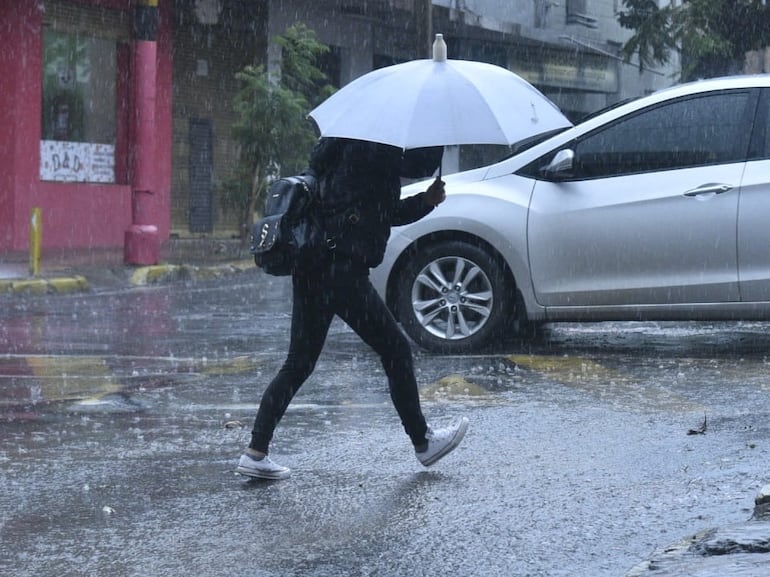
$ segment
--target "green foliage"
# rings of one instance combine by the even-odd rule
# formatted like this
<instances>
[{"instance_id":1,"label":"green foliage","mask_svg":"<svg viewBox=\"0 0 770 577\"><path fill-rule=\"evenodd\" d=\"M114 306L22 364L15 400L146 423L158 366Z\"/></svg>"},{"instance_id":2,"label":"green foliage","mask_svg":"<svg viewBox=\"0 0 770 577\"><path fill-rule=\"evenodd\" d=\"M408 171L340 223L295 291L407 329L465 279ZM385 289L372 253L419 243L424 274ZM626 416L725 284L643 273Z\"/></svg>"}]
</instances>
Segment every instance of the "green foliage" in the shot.
<instances>
[{"instance_id":1,"label":"green foliage","mask_svg":"<svg viewBox=\"0 0 770 577\"><path fill-rule=\"evenodd\" d=\"M263 66L247 66L236 75L242 86L235 96L233 104L237 119L232 128L233 135L240 147L238 167L235 177L224 182L220 189L223 206L238 211L242 238L246 239L251 227L255 210L259 207L269 182L278 176L297 173L305 167L316 136L312 121L306 118L309 111L335 90L326 83L326 77L316 64L320 56L329 48L316 41L314 32L302 24L296 24L275 40L282 48L280 79L272 77Z\"/></svg>"},{"instance_id":2,"label":"green foliage","mask_svg":"<svg viewBox=\"0 0 770 577\"><path fill-rule=\"evenodd\" d=\"M622 48L627 59L637 52L639 56L640 68L651 68L658 64L668 63L671 51L677 48L676 42L672 28L672 14L673 10L671 6L660 8L655 0L624 0L624 4L629 10L619 12L618 19L622 27L637 31Z\"/></svg>"},{"instance_id":3,"label":"green foliage","mask_svg":"<svg viewBox=\"0 0 770 577\"><path fill-rule=\"evenodd\" d=\"M334 88L327 84L328 80L326 76L316 65L319 57L329 51L328 47L317 42L313 32L302 23L289 28L283 36L278 37L274 40L282 49L282 58L281 65L283 86L292 91L305 97L311 109L319 104L334 92Z\"/></svg>"},{"instance_id":4,"label":"green foliage","mask_svg":"<svg viewBox=\"0 0 770 577\"><path fill-rule=\"evenodd\" d=\"M683 63L682 78L687 79L712 76L733 72L740 66L747 51L759 49L770 45L770 5L760 0L689 0L659 8L655 0L623 0L624 9L619 14L618 19L621 26L633 30L633 35L623 48L627 59L638 53L641 67L650 67L668 62L672 51L681 50Z\"/></svg>"}]
</instances>

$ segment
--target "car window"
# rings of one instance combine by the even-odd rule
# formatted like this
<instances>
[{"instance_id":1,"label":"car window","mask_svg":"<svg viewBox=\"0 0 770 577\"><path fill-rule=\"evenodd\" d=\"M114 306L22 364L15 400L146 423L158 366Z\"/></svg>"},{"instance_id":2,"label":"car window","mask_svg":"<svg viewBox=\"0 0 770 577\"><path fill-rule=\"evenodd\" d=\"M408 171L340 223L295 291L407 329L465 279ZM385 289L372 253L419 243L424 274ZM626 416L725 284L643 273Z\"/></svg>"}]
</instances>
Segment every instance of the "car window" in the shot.
<instances>
[{"instance_id":1,"label":"car window","mask_svg":"<svg viewBox=\"0 0 770 577\"><path fill-rule=\"evenodd\" d=\"M770 89L766 88L762 90L762 94L756 116L754 133L749 155L750 159L757 160L770 159Z\"/></svg>"},{"instance_id":2,"label":"car window","mask_svg":"<svg viewBox=\"0 0 770 577\"><path fill-rule=\"evenodd\" d=\"M591 133L575 142L574 178L594 178L740 161L746 159L751 131L748 119L753 112L754 100L750 90L717 93L686 98L647 109L616 122L610 126Z\"/></svg>"}]
</instances>

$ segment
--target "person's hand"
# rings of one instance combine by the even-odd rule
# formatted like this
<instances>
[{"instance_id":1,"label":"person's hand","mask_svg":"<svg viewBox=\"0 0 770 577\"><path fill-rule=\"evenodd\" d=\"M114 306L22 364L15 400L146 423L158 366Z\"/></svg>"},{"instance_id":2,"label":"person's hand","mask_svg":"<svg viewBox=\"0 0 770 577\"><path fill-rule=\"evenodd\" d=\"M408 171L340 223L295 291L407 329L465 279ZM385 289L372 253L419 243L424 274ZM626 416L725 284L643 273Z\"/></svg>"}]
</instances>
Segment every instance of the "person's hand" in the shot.
<instances>
[{"instance_id":1,"label":"person's hand","mask_svg":"<svg viewBox=\"0 0 770 577\"><path fill-rule=\"evenodd\" d=\"M424 194L424 199L425 203L432 207L436 207L445 200L446 196L444 187L445 183L438 176L431 184Z\"/></svg>"}]
</instances>

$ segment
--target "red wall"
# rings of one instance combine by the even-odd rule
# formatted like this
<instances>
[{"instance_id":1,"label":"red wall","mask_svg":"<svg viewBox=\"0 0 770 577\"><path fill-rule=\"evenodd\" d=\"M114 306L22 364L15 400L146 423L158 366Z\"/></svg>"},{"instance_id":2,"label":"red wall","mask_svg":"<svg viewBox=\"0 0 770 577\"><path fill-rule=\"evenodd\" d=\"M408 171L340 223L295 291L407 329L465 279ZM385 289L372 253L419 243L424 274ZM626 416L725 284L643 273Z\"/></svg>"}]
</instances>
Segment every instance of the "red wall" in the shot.
<instances>
[{"instance_id":1,"label":"red wall","mask_svg":"<svg viewBox=\"0 0 770 577\"><path fill-rule=\"evenodd\" d=\"M123 245L125 231L131 223L131 185L40 182L39 174L41 122L42 58L42 14L39 0L0 0L0 124L3 128L0 138L0 254L5 251L22 251L28 249L30 212L33 207L41 207L43 230L43 248L119 247ZM158 45L158 94L155 116L157 127L155 180L153 184L152 223L157 225L160 241L168 239L170 226L171 148L171 85L172 71L171 46L172 0L161 0L161 18Z\"/></svg>"},{"instance_id":2,"label":"red wall","mask_svg":"<svg viewBox=\"0 0 770 577\"><path fill-rule=\"evenodd\" d=\"M3 128L0 143L0 248L12 248L18 244L16 216L18 210L17 190L29 188L29 184L16 166L25 164L23 156L30 153L25 132L39 130L39 119L30 127L27 122L35 119L23 119L18 113L25 108L24 97L35 90L27 86L27 79L24 75L27 62L32 67L39 68L40 54L28 54L30 33L23 27L25 22L33 29L32 34L39 34L40 18L36 3L32 1L13 2L3 0L0 4L0 124Z\"/></svg>"}]
</instances>

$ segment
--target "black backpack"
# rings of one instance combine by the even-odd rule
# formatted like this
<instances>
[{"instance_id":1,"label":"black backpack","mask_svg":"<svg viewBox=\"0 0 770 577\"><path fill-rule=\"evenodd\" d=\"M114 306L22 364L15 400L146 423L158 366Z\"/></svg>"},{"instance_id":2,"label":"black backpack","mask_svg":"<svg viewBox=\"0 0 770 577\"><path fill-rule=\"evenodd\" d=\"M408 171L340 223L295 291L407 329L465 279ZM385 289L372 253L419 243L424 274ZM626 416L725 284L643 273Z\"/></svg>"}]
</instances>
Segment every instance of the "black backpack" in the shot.
<instances>
[{"instance_id":1,"label":"black backpack","mask_svg":"<svg viewBox=\"0 0 770 577\"><path fill-rule=\"evenodd\" d=\"M268 274L276 276L290 275L303 262L322 244L324 234L318 221L317 208L319 201L319 193L317 180L314 175L305 173L301 175L283 178L273 182L268 189L263 217L253 225L250 243L250 252L254 255L255 263Z\"/></svg>"}]
</instances>

